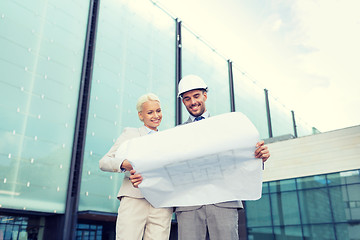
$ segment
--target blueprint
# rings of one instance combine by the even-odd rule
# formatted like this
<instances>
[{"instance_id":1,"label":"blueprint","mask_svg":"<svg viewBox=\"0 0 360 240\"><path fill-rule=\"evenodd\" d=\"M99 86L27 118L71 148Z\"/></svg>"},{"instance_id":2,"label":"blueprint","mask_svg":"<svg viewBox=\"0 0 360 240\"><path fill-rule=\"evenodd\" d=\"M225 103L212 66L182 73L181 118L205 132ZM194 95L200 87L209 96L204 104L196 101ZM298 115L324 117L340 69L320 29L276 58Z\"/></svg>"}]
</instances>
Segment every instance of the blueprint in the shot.
<instances>
[{"instance_id":1,"label":"blueprint","mask_svg":"<svg viewBox=\"0 0 360 240\"><path fill-rule=\"evenodd\" d=\"M203 205L238 200L256 200L261 197L262 181L262 160L254 157L255 146L259 139L258 131L246 116L238 112L234 112L216 116L200 121L180 126L153 134L129 140L119 147L117 154L121 154L121 157L129 160L136 171L143 176L143 182L138 186L144 197L155 207L169 207Z\"/></svg>"}]
</instances>

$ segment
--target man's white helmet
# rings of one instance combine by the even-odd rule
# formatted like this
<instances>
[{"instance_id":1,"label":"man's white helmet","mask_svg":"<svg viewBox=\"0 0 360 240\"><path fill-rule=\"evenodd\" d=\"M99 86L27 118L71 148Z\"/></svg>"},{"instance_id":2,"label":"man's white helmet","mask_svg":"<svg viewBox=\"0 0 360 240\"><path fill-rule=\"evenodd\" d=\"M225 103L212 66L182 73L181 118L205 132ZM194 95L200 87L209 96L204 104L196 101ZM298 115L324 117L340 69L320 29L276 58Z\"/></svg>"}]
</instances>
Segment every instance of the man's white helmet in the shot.
<instances>
[{"instance_id":1,"label":"man's white helmet","mask_svg":"<svg viewBox=\"0 0 360 240\"><path fill-rule=\"evenodd\" d=\"M181 97L183 93L193 90L198 89L203 89L207 92L208 88L206 84L199 76L193 75L187 75L181 79L178 85L178 97Z\"/></svg>"}]
</instances>

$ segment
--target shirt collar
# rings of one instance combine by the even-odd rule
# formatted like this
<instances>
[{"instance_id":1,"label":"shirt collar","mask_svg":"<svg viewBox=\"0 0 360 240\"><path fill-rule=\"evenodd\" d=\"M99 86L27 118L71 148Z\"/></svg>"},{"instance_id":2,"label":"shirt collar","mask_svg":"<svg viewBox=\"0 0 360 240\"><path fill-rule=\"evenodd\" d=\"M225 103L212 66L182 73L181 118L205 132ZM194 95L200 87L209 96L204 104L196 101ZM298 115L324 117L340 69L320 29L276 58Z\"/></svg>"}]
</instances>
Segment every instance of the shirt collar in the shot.
<instances>
[{"instance_id":1,"label":"shirt collar","mask_svg":"<svg viewBox=\"0 0 360 240\"><path fill-rule=\"evenodd\" d=\"M146 129L147 134L155 133L159 131L155 131L149 128L144 125Z\"/></svg>"},{"instance_id":2,"label":"shirt collar","mask_svg":"<svg viewBox=\"0 0 360 240\"><path fill-rule=\"evenodd\" d=\"M209 117L209 113L210 112L206 111L200 116L204 117L204 119L208 118ZM193 123L196 117L190 114L190 118Z\"/></svg>"}]
</instances>

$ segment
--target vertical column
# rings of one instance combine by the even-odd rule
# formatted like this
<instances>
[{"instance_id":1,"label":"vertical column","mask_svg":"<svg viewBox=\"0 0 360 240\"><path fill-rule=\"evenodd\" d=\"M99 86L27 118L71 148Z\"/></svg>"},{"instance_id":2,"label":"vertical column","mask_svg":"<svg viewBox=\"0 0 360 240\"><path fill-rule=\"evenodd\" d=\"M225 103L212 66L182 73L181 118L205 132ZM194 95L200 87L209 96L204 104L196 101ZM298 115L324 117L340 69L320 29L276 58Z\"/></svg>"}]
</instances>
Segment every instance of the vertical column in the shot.
<instances>
[{"instance_id":1,"label":"vertical column","mask_svg":"<svg viewBox=\"0 0 360 240\"><path fill-rule=\"evenodd\" d=\"M244 208L238 210L238 228L239 240L246 240L248 239L247 234L248 236L247 230L246 213ZM235 112L235 99L234 90L233 75L232 62L229 58L229 60L227 60L228 64L229 85L230 98L230 102L231 112ZM242 202L244 207L246 203L243 201Z\"/></svg>"},{"instance_id":2,"label":"vertical column","mask_svg":"<svg viewBox=\"0 0 360 240\"><path fill-rule=\"evenodd\" d=\"M182 53L181 32L181 22L177 17L176 19L176 30L175 47L176 51L175 58L176 56L175 62L176 66L175 77L175 92L176 99L175 102L176 106L175 107L176 112L175 115L175 122L176 126L180 124L182 119L181 108L182 104L181 99L177 96L178 92L178 84L182 77L182 64L181 66L182 60Z\"/></svg>"},{"instance_id":3,"label":"vertical column","mask_svg":"<svg viewBox=\"0 0 360 240\"><path fill-rule=\"evenodd\" d=\"M296 138L298 137L297 134L297 128L295 119L295 115L293 110L291 110L292 116L293 126L295 139Z\"/></svg>"},{"instance_id":4,"label":"vertical column","mask_svg":"<svg viewBox=\"0 0 360 240\"><path fill-rule=\"evenodd\" d=\"M332 225L333 231L335 235L335 240L339 239L338 234L336 230L336 226L334 213L333 209L335 209L336 203L333 203L331 196L330 188L329 184L330 180L328 178L328 174L325 175L326 181L326 185L327 195L329 200L331 216L332 221ZM350 219L352 219L351 216L351 211L349 211L350 213Z\"/></svg>"},{"instance_id":5,"label":"vertical column","mask_svg":"<svg viewBox=\"0 0 360 240\"><path fill-rule=\"evenodd\" d=\"M231 112L235 112L235 102L234 89L233 76L232 65L232 61L230 60L226 61L228 62L228 66L229 80L230 99Z\"/></svg>"},{"instance_id":6,"label":"vertical column","mask_svg":"<svg viewBox=\"0 0 360 240\"><path fill-rule=\"evenodd\" d=\"M72 153L68 185L65 214L63 222L64 226L64 229L62 233L62 239L66 240L69 239L75 239L77 220L77 216L79 197L81 178L83 161L83 157L86 133L89 104L91 85L95 46L97 21L99 9L100 0L91 0L90 3L87 29L84 49L83 64L80 86L76 120Z\"/></svg>"},{"instance_id":7,"label":"vertical column","mask_svg":"<svg viewBox=\"0 0 360 240\"><path fill-rule=\"evenodd\" d=\"M299 187L298 178L296 178L295 181L296 190L297 200L298 209L297 210L299 213L300 222L302 237L301 235L302 239L306 239L303 237L305 237L304 230L305 226L304 225L305 223L303 221L303 215L300 202L301 200L300 195L300 191L302 191Z\"/></svg>"},{"instance_id":8,"label":"vertical column","mask_svg":"<svg viewBox=\"0 0 360 240\"><path fill-rule=\"evenodd\" d=\"M272 138L273 136L272 131L271 118L270 109L268 95L268 90L266 89L264 89L265 95L266 110L267 116L268 128L269 138Z\"/></svg>"}]
</instances>

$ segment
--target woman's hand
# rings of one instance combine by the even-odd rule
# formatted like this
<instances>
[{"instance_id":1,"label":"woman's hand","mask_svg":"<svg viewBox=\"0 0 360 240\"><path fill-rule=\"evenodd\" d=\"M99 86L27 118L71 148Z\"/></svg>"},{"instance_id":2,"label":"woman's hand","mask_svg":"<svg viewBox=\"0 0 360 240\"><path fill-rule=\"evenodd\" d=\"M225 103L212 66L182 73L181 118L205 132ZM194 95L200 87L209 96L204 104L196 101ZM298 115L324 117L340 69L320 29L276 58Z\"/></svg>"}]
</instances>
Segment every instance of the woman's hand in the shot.
<instances>
[{"instance_id":1,"label":"woman's hand","mask_svg":"<svg viewBox=\"0 0 360 240\"><path fill-rule=\"evenodd\" d=\"M135 188L138 188L138 185L142 182L143 178L142 178L141 174L136 174L136 171L135 170L131 170L130 172L131 176L129 177L132 184Z\"/></svg>"}]
</instances>

